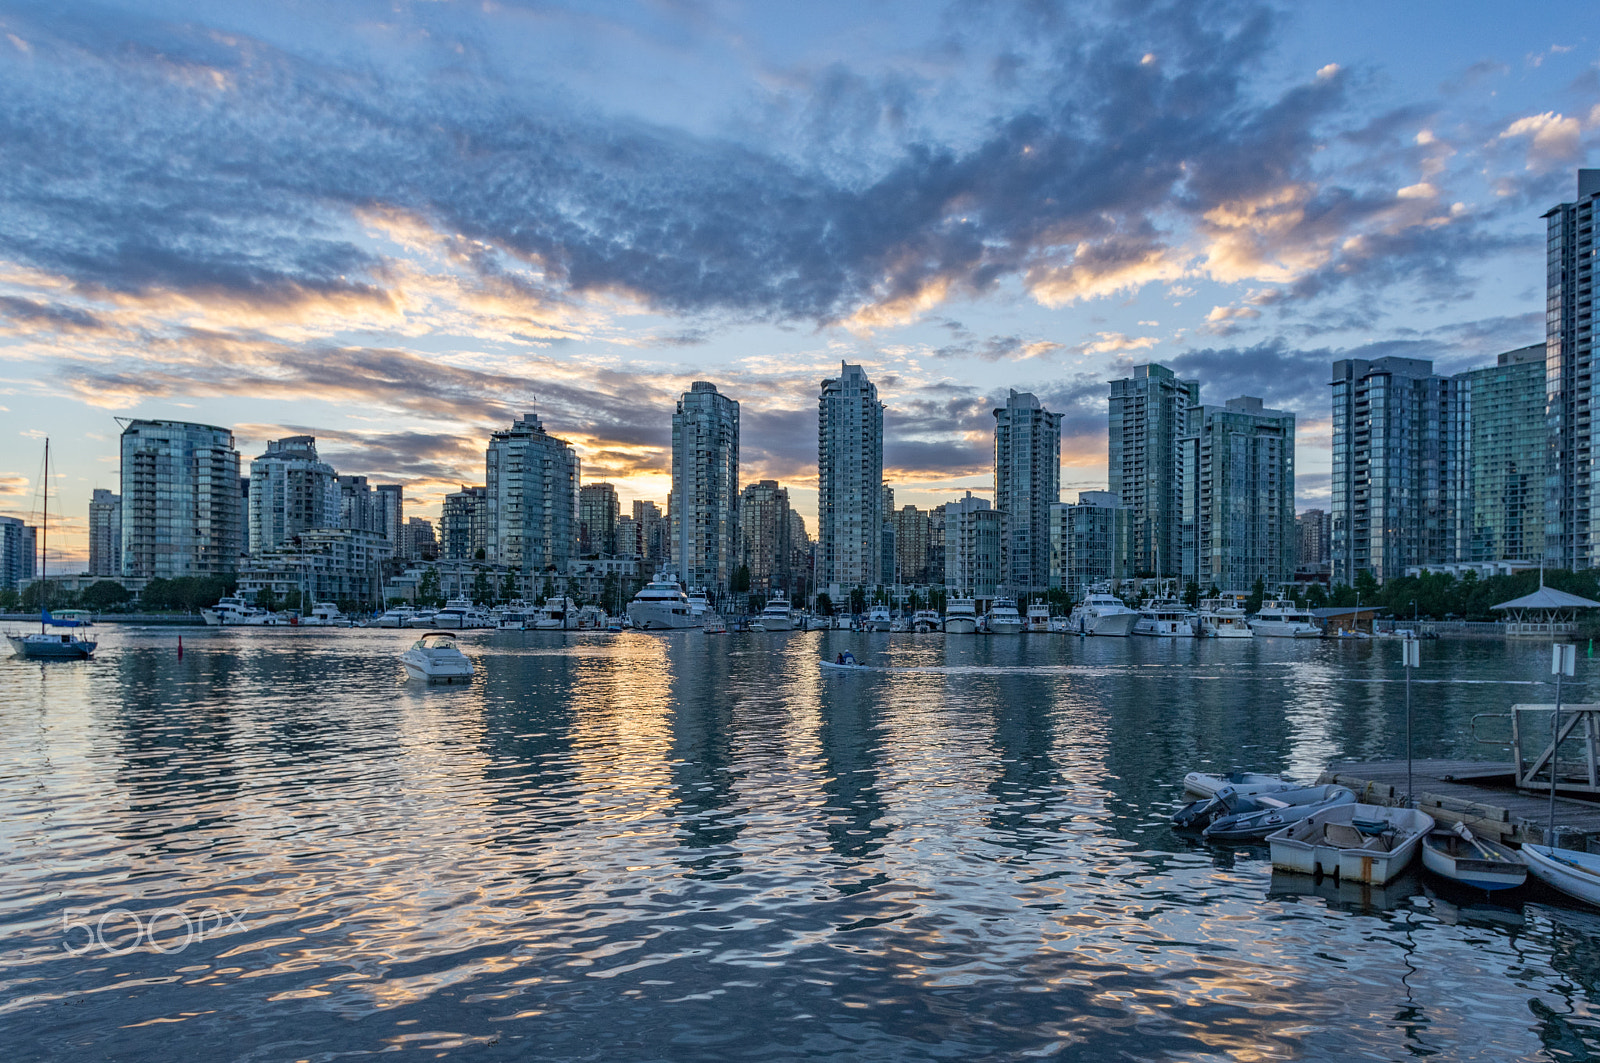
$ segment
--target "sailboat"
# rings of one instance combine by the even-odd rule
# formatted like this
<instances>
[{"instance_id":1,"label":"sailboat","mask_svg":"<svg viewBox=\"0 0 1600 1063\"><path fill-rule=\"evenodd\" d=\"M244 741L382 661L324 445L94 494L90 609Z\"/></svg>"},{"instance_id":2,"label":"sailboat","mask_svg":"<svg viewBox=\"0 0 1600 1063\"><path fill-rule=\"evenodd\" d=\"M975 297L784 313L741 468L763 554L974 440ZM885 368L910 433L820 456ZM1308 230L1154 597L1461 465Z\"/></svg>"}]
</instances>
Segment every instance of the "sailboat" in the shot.
<instances>
[{"instance_id":1,"label":"sailboat","mask_svg":"<svg viewBox=\"0 0 1600 1063\"><path fill-rule=\"evenodd\" d=\"M44 466L44 495L39 586L41 616L39 634L7 635L8 640L16 654L31 659L82 659L90 657L97 647L97 641L81 638L75 634L53 634L48 631L49 616L44 597L48 592L47 570L49 463L49 442L46 438Z\"/></svg>"}]
</instances>

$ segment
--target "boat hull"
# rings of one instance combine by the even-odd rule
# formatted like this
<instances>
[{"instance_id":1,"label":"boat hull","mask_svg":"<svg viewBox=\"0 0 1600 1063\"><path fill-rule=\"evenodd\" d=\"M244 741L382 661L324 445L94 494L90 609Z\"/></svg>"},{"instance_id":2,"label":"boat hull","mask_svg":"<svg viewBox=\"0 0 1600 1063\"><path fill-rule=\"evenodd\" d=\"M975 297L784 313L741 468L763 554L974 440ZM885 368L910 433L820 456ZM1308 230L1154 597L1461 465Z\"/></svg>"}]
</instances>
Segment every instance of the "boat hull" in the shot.
<instances>
[{"instance_id":1,"label":"boat hull","mask_svg":"<svg viewBox=\"0 0 1600 1063\"><path fill-rule=\"evenodd\" d=\"M22 636L8 636L8 641L16 654L28 659L51 660L80 660L89 658L98 646L96 642L78 639L63 641L58 637L54 639L41 639Z\"/></svg>"},{"instance_id":2,"label":"boat hull","mask_svg":"<svg viewBox=\"0 0 1600 1063\"><path fill-rule=\"evenodd\" d=\"M1357 802L1354 792L1344 787L1325 785L1316 787L1257 795L1260 804L1265 806L1236 814L1219 816L1204 828L1203 836L1207 841L1233 843L1258 841L1285 826L1299 821L1326 809Z\"/></svg>"},{"instance_id":3,"label":"boat hull","mask_svg":"<svg viewBox=\"0 0 1600 1063\"><path fill-rule=\"evenodd\" d=\"M1106 637L1130 637L1139 619L1139 614L1132 612L1124 614L1110 614L1090 616L1085 621L1083 630L1086 635Z\"/></svg>"},{"instance_id":4,"label":"boat hull","mask_svg":"<svg viewBox=\"0 0 1600 1063\"><path fill-rule=\"evenodd\" d=\"M628 614L636 629L646 631L677 630L701 627L701 620L687 612L679 613L671 612L670 607L660 606L649 603L631 602L628 607Z\"/></svg>"},{"instance_id":5,"label":"boat hull","mask_svg":"<svg viewBox=\"0 0 1600 1063\"><path fill-rule=\"evenodd\" d=\"M1184 787L1187 792L1200 797L1213 798L1222 787L1232 787L1237 794L1248 796L1298 788L1298 784L1286 781L1275 775L1245 772L1237 772L1226 775L1197 772L1190 772L1184 778Z\"/></svg>"},{"instance_id":6,"label":"boat hull","mask_svg":"<svg viewBox=\"0 0 1600 1063\"><path fill-rule=\"evenodd\" d=\"M995 618L991 617L988 625L989 633L999 635L1013 635L1022 633L1024 625L1020 617L1011 617Z\"/></svg>"},{"instance_id":7,"label":"boat hull","mask_svg":"<svg viewBox=\"0 0 1600 1063\"><path fill-rule=\"evenodd\" d=\"M1256 637L1317 638L1322 638L1322 632L1314 627L1278 621L1266 621L1256 620L1250 622L1250 630Z\"/></svg>"},{"instance_id":8,"label":"boat hull","mask_svg":"<svg viewBox=\"0 0 1600 1063\"><path fill-rule=\"evenodd\" d=\"M943 630L949 634L974 634L976 630L976 622L974 618L968 617L945 617Z\"/></svg>"},{"instance_id":9,"label":"boat hull","mask_svg":"<svg viewBox=\"0 0 1600 1063\"><path fill-rule=\"evenodd\" d=\"M1521 853L1531 873L1540 880L1567 895L1591 905L1600 907L1600 856L1583 852L1564 850L1553 850L1546 846L1528 843L1522 846Z\"/></svg>"},{"instance_id":10,"label":"boat hull","mask_svg":"<svg viewBox=\"0 0 1600 1063\"><path fill-rule=\"evenodd\" d=\"M857 672L867 670L867 666L860 664L839 664L827 661L819 661L819 666L822 671L829 674Z\"/></svg>"}]
</instances>

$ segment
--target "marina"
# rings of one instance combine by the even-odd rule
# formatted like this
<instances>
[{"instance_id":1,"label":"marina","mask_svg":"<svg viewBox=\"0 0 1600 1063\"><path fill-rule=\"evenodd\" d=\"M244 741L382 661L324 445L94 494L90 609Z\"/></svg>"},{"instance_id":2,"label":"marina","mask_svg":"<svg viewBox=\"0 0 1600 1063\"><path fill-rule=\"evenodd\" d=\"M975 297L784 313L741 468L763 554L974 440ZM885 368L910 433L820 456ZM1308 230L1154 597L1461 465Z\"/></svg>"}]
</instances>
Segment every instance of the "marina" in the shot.
<instances>
[{"instance_id":1,"label":"marina","mask_svg":"<svg viewBox=\"0 0 1600 1063\"><path fill-rule=\"evenodd\" d=\"M1217 845L1171 827L1190 771L1225 777L1235 767L1309 786L1328 770L1371 807L1404 771L1403 673L1397 640L956 638L845 630L737 633L469 630L446 632L475 667L466 683L408 681L397 659L418 631L215 627L178 632L114 625L93 660L60 664L0 659L6 762L0 804L18 866L5 907L7 1014L21 1059L64 1044L87 1057L167 1055L179 1044L248 1032L238 1048L294 1041L296 1058L360 1051L422 1031L421 1046L507 1058L639 1057L663 1043L675 1058L832 1058L870 1043L879 1058L936 1058L930 1046L1007 1059L1065 1044L1084 1057L1204 1058L1227 1028L1231 1053L1266 1058L1407 1058L1424 1049L1463 1059L1539 1058L1554 1035L1580 1054L1599 1052L1600 914L1540 882L1487 894L1443 881L1416 859L1383 885L1275 871L1267 842ZM1467 775L1510 770L1472 737L1472 717L1546 699L1542 646L1431 642L1418 675L1415 776L1425 814L1487 787ZM107 921L115 956L73 957L62 950L62 909L164 915L155 944L174 950L184 939L177 912L243 911L242 928L170 954L131 942L130 914ZM1502 810L1535 822L1540 797ZM1406 1020L1349 1024L1350 1009ZM862 668L818 668L848 652Z\"/></svg>"}]
</instances>

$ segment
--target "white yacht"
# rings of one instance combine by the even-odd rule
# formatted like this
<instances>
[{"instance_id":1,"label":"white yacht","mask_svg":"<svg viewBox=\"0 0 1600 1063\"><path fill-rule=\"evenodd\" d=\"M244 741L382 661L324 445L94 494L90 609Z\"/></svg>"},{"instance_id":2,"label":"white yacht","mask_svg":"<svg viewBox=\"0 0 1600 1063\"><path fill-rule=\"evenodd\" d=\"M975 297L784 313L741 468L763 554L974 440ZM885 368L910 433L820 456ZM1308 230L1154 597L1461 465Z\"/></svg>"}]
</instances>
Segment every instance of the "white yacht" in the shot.
<instances>
[{"instance_id":1,"label":"white yacht","mask_svg":"<svg viewBox=\"0 0 1600 1063\"><path fill-rule=\"evenodd\" d=\"M627 606L627 613L635 628L642 631L684 629L701 626L701 618L692 615L688 597L679 583L666 574L659 574L641 590Z\"/></svg>"},{"instance_id":2,"label":"white yacht","mask_svg":"<svg viewBox=\"0 0 1600 1063\"><path fill-rule=\"evenodd\" d=\"M951 598L947 602L944 620L944 631L948 634L974 634L977 629L977 618L975 600L968 598Z\"/></svg>"},{"instance_id":3,"label":"white yacht","mask_svg":"<svg viewBox=\"0 0 1600 1063\"><path fill-rule=\"evenodd\" d=\"M1323 632L1315 623L1311 614L1299 608L1290 600L1268 600L1263 602L1255 618L1249 621L1249 627L1255 636L1265 637L1320 638Z\"/></svg>"},{"instance_id":4,"label":"white yacht","mask_svg":"<svg viewBox=\"0 0 1600 1063\"><path fill-rule=\"evenodd\" d=\"M431 682L467 682L474 676L474 668L471 662L457 647L454 633L442 631L431 631L422 636L413 646L401 655L401 660L409 676Z\"/></svg>"},{"instance_id":5,"label":"white yacht","mask_svg":"<svg viewBox=\"0 0 1600 1063\"><path fill-rule=\"evenodd\" d=\"M795 627L790 606L788 600L780 594L776 594L771 597L758 617L758 621L764 631L789 631Z\"/></svg>"},{"instance_id":6,"label":"white yacht","mask_svg":"<svg viewBox=\"0 0 1600 1063\"><path fill-rule=\"evenodd\" d=\"M1133 631L1134 635L1145 635L1163 637L1192 637L1195 633L1190 614L1181 603L1172 599L1157 599L1140 610Z\"/></svg>"},{"instance_id":7,"label":"white yacht","mask_svg":"<svg viewBox=\"0 0 1600 1063\"><path fill-rule=\"evenodd\" d=\"M403 627L414 629L431 629L435 627L433 621L438 611L431 608L424 608L416 611L406 618Z\"/></svg>"},{"instance_id":8,"label":"white yacht","mask_svg":"<svg viewBox=\"0 0 1600 1063\"><path fill-rule=\"evenodd\" d=\"M871 605L865 625L865 630L886 632L891 629L892 621L891 614L887 605Z\"/></svg>"},{"instance_id":9,"label":"white yacht","mask_svg":"<svg viewBox=\"0 0 1600 1063\"><path fill-rule=\"evenodd\" d=\"M1069 625L1072 630L1086 635L1120 637L1131 635L1140 617L1138 612L1130 608L1118 598L1107 591L1091 591L1074 610L1069 620Z\"/></svg>"},{"instance_id":10,"label":"white yacht","mask_svg":"<svg viewBox=\"0 0 1600 1063\"><path fill-rule=\"evenodd\" d=\"M1050 610L1047 603L1035 603L1028 607L1026 622L1026 632L1031 633L1048 633L1052 631Z\"/></svg>"},{"instance_id":11,"label":"white yacht","mask_svg":"<svg viewBox=\"0 0 1600 1063\"><path fill-rule=\"evenodd\" d=\"M1220 598L1202 600L1194 622L1196 635L1202 637L1227 638L1252 638L1253 634L1248 623L1245 610L1237 596L1224 596Z\"/></svg>"},{"instance_id":12,"label":"white yacht","mask_svg":"<svg viewBox=\"0 0 1600 1063\"><path fill-rule=\"evenodd\" d=\"M1020 634L1024 628L1024 621L1017 609L1015 599L1000 597L994 599L986 618L986 628L990 634Z\"/></svg>"},{"instance_id":13,"label":"white yacht","mask_svg":"<svg viewBox=\"0 0 1600 1063\"><path fill-rule=\"evenodd\" d=\"M276 626L286 622L276 614L249 604L241 597L224 597L213 607L202 610L202 616L208 626Z\"/></svg>"},{"instance_id":14,"label":"white yacht","mask_svg":"<svg viewBox=\"0 0 1600 1063\"><path fill-rule=\"evenodd\" d=\"M300 619L298 626L325 627L351 627L351 619L341 613L336 603L330 602L315 602L311 614Z\"/></svg>"},{"instance_id":15,"label":"white yacht","mask_svg":"<svg viewBox=\"0 0 1600 1063\"><path fill-rule=\"evenodd\" d=\"M495 627L496 623L491 615L474 604L469 598L450 599L444 608L434 614L431 621L434 627L442 629L463 629Z\"/></svg>"},{"instance_id":16,"label":"white yacht","mask_svg":"<svg viewBox=\"0 0 1600 1063\"><path fill-rule=\"evenodd\" d=\"M539 609L523 601L515 601L497 610L497 627L502 630L533 630L539 616Z\"/></svg>"},{"instance_id":17,"label":"white yacht","mask_svg":"<svg viewBox=\"0 0 1600 1063\"><path fill-rule=\"evenodd\" d=\"M603 630L608 626L609 618L604 609L597 605L590 604L584 606L578 610L576 620L576 629L589 631Z\"/></svg>"},{"instance_id":18,"label":"white yacht","mask_svg":"<svg viewBox=\"0 0 1600 1063\"><path fill-rule=\"evenodd\" d=\"M695 621L697 626L701 623L706 615L713 611L706 592L702 589L688 593L687 598L691 616Z\"/></svg>"},{"instance_id":19,"label":"white yacht","mask_svg":"<svg viewBox=\"0 0 1600 1063\"><path fill-rule=\"evenodd\" d=\"M576 629L579 613L578 607L572 599L563 595L548 597L535 622L531 626L538 630L563 630Z\"/></svg>"},{"instance_id":20,"label":"white yacht","mask_svg":"<svg viewBox=\"0 0 1600 1063\"><path fill-rule=\"evenodd\" d=\"M805 618L804 625L804 629L809 631L822 630L831 630L834 626L832 618L817 614L810 614Z\"/></svg>"},{"instance_id":21,"label":"white yacht","mask_svg":"<svg viewBox=\"0 0 1600 1063\"><path fill-rule=\"evenodd\" d=\"M940 615L935 609L920 609L915 612L912 618L911 629L915 633L929 633L941 631L942 627Z\"/></svg>"},{"instance_id":22,"label":"white yacht","mask_svg":"<svg viewBox=\"0 0 1600 1063\"><path fill-rule=\"evenodd\" d=\"M374 625L381 628L399 628L407 626L408 621L416 614L415 610L408 606L397 606L388 609L377 618Z\"/></svg>"}]
</instances>

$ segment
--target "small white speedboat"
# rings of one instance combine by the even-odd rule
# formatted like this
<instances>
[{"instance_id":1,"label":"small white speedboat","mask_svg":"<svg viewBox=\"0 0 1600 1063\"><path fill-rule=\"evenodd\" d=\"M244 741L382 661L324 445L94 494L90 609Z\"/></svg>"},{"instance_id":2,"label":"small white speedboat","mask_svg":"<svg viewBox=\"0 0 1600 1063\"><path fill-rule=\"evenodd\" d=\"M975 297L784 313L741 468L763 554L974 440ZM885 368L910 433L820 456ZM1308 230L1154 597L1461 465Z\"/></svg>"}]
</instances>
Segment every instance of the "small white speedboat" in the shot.
<instances>
[{"instance_id":1,"label":"small white speedboat","mask_svg":"<svg viewBox=\"0 0 1600 1063\"><path fill-rule=\"evenodd\" d=\"M1203 831L1203 839L1215 842L1236 842L1259 841L1271 833L1325 809L1356 802L1356 794L1347 788L1335 785L1323 785L1256 795L1246 800L1256 807L1245 808L1215 816Z\"/></svg>"},{"instance_id":2,"label":"small white speedboat","mask_svg":"<svg viewBox=\"0 0 1600 1063\"><path fill-rule=\"evenodd\" d=\"M1231 787L1236 794L1247 796L1298 788L1301 784L1284 780L1278 775L1257 773L1235 770L1225 774L1190 772L1184 778L1184 787L1187 792L1203 798L1213 798L1223 787Z\"/></svg>"},{"instance_id":3,"label":"small white speedboat","mask_svg":"<svg viewBox=\"0 0 1600 1063\"><path fill-rule=\"evenodd\" d=\"M1600 855L1575 850L1555 849L1547 846L1524 843L1520 852L1534 876L1563 893L1591 905L1600 906Z\"/></svg>"},{"instance_id":4,"label":"small white speedboat","mask_svg":"<svg viewBox=\"0 0 1600 1063\"><path fill-rule=\"evenodd\" d=\"M1454 828L1431 831L1422 841L1422 855L1424 867L1446 879L1487 891L1518 887L1525 882L1529 865L1515 852L1497 842L1475 836L1464 824L1457 823Z\"/></svg>"},{"instance_id":5,"label":"small white speedboat","mask_svg":"<svg viewBox=\"0 0 1600 1063\"><path fill-rule=\"evenodd\" d=\"M843 664L837 661L819 660L819 666L824 673L835 672L852 672L866 670L867 666L856 661L853 656L847 655Z\"/></svg>"},{"instance_id":6,"label":"small white speedboat","mask_svg":"<svg viewBox=\"0 0 1600 1063\"><path fill-rule=\"evenodd\" d=\"M474 674L474 665L460 650L456 644L454 633L446 631L432 631L427 633L401 655L401 660L409 676L431 682L469 682Z\"/></svg>"},{"instance_id":7,"label":"small white speedboat","mask_svg":"<svg viewBox=\"0 0 1600 1063\"><path fill-rule=\"evenodd\" d=\"M1354 803L1335 806L1315 813L1267 836L1274 868L1308 874L1336 874L1343 881L1381 885L1398 876L1411 863L1424 836L1435 827L1435 821L1424 813L1411 809Z\"/></svg>"}]
</instances>

